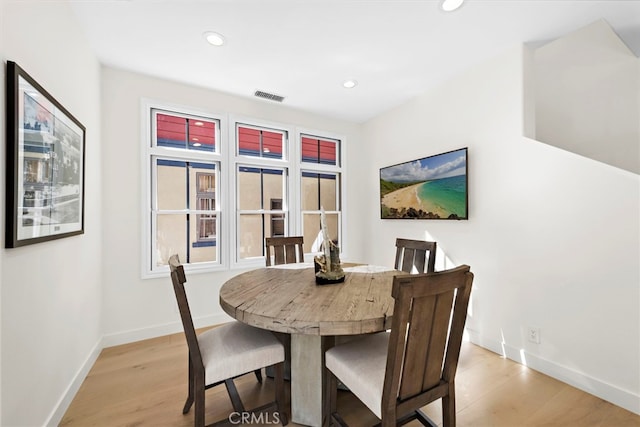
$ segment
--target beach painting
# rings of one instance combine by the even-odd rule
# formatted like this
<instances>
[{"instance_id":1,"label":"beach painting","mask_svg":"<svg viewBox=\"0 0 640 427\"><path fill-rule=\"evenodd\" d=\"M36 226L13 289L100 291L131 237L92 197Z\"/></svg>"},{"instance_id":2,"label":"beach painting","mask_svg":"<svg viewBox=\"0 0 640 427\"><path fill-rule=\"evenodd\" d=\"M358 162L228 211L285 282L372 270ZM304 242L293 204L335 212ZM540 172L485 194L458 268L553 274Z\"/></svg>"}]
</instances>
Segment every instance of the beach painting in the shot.
<instances>
[{"instance_id":1,"label":"beach painting","mask_svg":"<svg viewBox=\"0 0 640 427\"><path fill-rule=\"evenodd\" d=\"M467 148L464 148L387 167L380 168L380 185L381 219L440 219L459 220L468 219L467 162Z\"/></svg>"}]
</instances>

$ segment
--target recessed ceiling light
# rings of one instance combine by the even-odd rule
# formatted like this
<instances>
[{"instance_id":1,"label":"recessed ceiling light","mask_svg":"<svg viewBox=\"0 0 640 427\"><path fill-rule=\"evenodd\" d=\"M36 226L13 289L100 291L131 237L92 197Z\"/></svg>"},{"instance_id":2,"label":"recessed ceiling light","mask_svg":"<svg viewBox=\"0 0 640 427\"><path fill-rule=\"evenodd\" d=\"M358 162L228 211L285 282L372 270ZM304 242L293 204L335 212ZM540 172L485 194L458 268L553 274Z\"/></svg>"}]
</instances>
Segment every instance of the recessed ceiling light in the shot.
<instances>
[{"instance_id":1,"label":"recessed ceiling light","mask_svg":"<svg viewBox=\"0 0 640 427\"><path fill-rule=\"evenodd\" d=\"M220 46L224 45L225 41L224 37L220 34L215 32L205 32L204 35L205 39L211 44L215 46Z\"/></svg>"},{"instance_id":2,"label":"recessed ceiling light","mask_svg":"<svg viewBox=\"0 0 640 427\"><path fill-rule=\"evenodd\" d=\"M449 12L457 9L463 4L464 0L443 0L441 4L442 11L443 10Z\"/></svg>"},{"instance_id":3,"label":"recessed ceiling light","mask_svg":"<svg viewBox=\"0 0 640 427\"><path fill-rule=\"evenodd\" d=\"M358 84L356 80L354 80L350 79L343 82L343 87L348 88L354 88Z\"/></svg>"}]
</instances>

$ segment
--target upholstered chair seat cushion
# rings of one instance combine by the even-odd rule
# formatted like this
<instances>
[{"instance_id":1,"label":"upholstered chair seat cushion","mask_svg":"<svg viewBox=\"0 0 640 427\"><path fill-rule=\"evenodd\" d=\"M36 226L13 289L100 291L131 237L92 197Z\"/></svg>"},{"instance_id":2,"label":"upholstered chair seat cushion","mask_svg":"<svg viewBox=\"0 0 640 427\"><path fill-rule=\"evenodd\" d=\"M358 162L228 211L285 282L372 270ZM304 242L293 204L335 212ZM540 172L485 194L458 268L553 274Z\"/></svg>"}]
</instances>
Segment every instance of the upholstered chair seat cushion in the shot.
<instances>
[{"instance_id":1,"label":"upholstered chair seat cushion","mask_svg":"<svg viewBox=\"0 0 640 427\"><path fill-rule=\"evenodd\" d=\"M327 368L346 386L377 416L381 419L381 404L387 358L389 335L388 331L364 336L360 338L334 347L327 351L325 357Z\"/></svg>"},{"instance_id":2,"label":"upholstered chair seat cushion","mask_svg":"<svg viewBox=\"0 0 640 427\"><path fill-rule=\"evenodd\" d=\"M238 321L234 321L208 330L198 335L198 341L205 369L205 378L206 384L211 384L284 361L285 355L283 346L271 332L249 326Z\"/></svg>"}]
</instances>

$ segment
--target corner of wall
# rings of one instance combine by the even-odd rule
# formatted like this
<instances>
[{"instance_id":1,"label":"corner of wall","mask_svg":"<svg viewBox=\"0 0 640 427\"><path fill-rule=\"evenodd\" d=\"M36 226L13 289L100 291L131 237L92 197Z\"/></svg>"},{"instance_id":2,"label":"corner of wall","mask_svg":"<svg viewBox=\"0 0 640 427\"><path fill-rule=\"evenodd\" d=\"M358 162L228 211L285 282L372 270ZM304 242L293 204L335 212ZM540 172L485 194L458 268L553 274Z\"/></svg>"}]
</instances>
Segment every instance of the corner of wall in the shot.
<instances>
[{"instance_id":1,"label":"corner of wall","mask_svg":"<svg viewBox=\"0 0 640 427\"><path fill-rule=\"evenodd\" d=\"M51 412L44 425L47 426L58 426L78 391L100 354L104 346L103 343L103 339L100 339L95 345L70 382Z\"/></svg>"}]
</instances>

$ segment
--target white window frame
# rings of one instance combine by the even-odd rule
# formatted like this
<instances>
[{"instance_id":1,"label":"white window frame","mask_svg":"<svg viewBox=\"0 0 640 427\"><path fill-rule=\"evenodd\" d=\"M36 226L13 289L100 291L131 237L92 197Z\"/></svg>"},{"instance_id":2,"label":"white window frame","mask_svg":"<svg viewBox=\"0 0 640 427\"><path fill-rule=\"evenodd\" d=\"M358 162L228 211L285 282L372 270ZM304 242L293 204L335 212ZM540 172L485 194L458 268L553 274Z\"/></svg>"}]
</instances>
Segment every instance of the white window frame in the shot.
<instances>
[{"instance_id":1,"label":"white window frame","mask_svg":"<svg viewBox=\"0 0 640 427\"><path fill-rule=\"evenodd\" d=\"M346 138L341 135L324 131L312 129L298 128L295 136L296 140L298 169L297 178L298 195L297 199L298 205L296 211L301 230L303 230L303 220L304 214L320 214L321 210L313 211L303 211L301 206L302 176L302 172L337 174L340 176L336 205L340 209L337 211L325 211L326 214L338 214L338 235L341 259L348 257L348 245L344 238L345 234L343 232L346 208L346 200L345 196L346 182L345 166L346 164ZM337 161L337 165L331 165L319 163L302 162L302 157L301 149L303 136L311 137L330 140L337 140L339 144L336 156ZM320 255L320 252L311 252L310 255Z\"/></svg>"},{"instance_id":2,"label":"white window frame","mask_svg":"<svg viewBox=\"0 0 640 427\"><path fill-rule=\"evenodd\" d=\"M232 228L234 235L233 251L231 255L231 268L251 268L264 267L265 261L263 256L240 259L239 226L241 214L258 214L281 213L286 216L285 229L288 235L294 235L296 229L296 216L290 205L293 194L297 194L294 190L294 170L297 170L293 149L292 137L295 133L295 128L286 124L264 121L241 116L230 116L229 129L230 152L233 149L230 168L233 172L231 179L234 197L231 201L232 211ZM269 209L251 210L239 210L239 194L238 171L241 166L265 169L284 169L285 173L283 185L283 203L282 210L273 211ZM284 132L285 136L282 159L244 155L239 154L239 146L237 136L237 126L280 132Z\"/></svg>"},{"instance_id":3,"label":"white window frame","mask_svg":"<svg viewBox=\"0 0 640 427\"><path fill-rule=\"evenodd\" d=\"M169 271L168 266L156 266L155 248L157 247L157 224L152 210L157 192L156 168L153 162L158 158L182 161L210 163L215 164L218 179L216 183L216 203L215 212L217 224L216 246L217 260L212 262L185 264L185 270L192 272L204 272L228 269L226 258L226 247L229 241L228 230L224 225L226 200L226 189L220 184L227 179L224 173L226 163L225 158L226 134L226 116L187 107L148 100L142 100L141 105L142 116L145 124L142 128L143 152L141 158L143 175L141 180L143 188L142 213L142 260L142 278L166 277ZM154 123L155 112L163 112L180 117L195 118L201 118L218 122L216 133L216 151L212 153L195 150L185 150L168 147L155 146L154 143L157 139ZM164 213L186 213L187 209L174 211L164 210ZM197 214L201 212L196 209L189 209L188 213Z\"/></svg>"}]
</instances>

